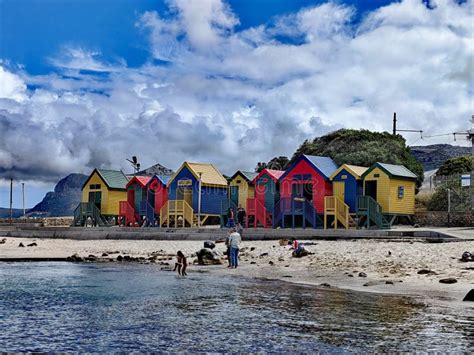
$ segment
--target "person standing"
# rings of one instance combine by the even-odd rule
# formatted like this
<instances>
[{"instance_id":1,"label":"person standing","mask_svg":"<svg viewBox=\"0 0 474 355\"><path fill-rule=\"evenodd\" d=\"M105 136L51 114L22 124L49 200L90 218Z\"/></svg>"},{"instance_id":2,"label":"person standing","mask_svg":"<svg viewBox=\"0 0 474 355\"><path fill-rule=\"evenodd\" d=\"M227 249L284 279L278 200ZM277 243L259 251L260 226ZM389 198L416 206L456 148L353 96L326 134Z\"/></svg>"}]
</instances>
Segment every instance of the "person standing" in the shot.
<instances>
[{"instance_id":1,"label":"person standing","mask_svg":"<svg viewBox=\"0 0 474 355\"><path fill-rule=\"evenodd\" d=\"M237 220L238 224L239 224L243 227L245 224L246 213L244 208L241 208L243 207L239 205L239 207L237 211Z\"/></svg>"},{"instance_id":2,"label":"person standing","mask_svg":"<svg viewBox=\"0 0 474 355\"><path fill-rule=\"evenodd\" d=\"M237 268L238 264L238 255L241 242L241 237L239 233L237 232L235 228L233 228L231 233L229 239L231 262L231 268Z\"/></svg>"},{"instance_id":3,"label":"person standing","mask_svg":"<svg viewBox=\"0 0 474 355\"><path fill-rule=\"evenodd\" d=\"M230 207L228 210L228 226L229 228L233 228L235 226L234 217L234 212L232 208Z\"/></svg>"},{"instance_id":4,"label":"person standing","mask_svg":"<svg viewBox=\"0 0 474 355\"><path fill-rule=\"evenodd\" d=\"M227 249L226 251L228 263L228 268L231 268L231 262L230 245L230 235L232 234L232 230L230 230L225 240L225 244Z\"/></svg>"},{"instance_id":5,"label":"person standing","mask_svg":"<svg viewBox=\"0 0 474 355\"><path fill-rule=\"evenodd\" d=\"M177 260L175 264L175 267L173 271L178 271L178 275L185 276L187 275L186 271L187 267L187 259L181 251L178 251L177 254Z\"/></svg>"}]
</instances>

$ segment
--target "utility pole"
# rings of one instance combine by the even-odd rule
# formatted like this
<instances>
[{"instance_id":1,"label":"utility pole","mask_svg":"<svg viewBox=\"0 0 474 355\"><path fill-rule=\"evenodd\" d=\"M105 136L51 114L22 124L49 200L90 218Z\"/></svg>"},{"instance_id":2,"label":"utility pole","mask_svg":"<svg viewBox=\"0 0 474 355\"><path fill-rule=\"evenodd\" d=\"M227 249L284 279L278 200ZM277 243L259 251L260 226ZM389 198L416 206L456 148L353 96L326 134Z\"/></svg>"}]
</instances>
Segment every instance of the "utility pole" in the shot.
<instances>
[{"instance_id":1,"label":"utility pole","mask_svg":"<svg viewBox=\"0 0 474 355\"><path fill-rule=\"evenodd\" d=\"M420 138L423 138L423 131L421 130L402 129L397 129L397 123L396 112L394 112L393 117L393 133L394 137L397 133L398 132L407 132L416 133L420 133Z\"/></svg>"},{"instance_id":2,"label":"utility pole","mask_svg":"<svg viewBox=\"0 0 474 355\"><path fill-rule=\"evenodd\" d=\"M22 182L22 196L23 212L23 217L24 219L26 214L25 205L25 184L26 183Z\"/></svg>"},{"instance_id":3,"label":"utility pole","mask_svg":"<svg viewBox=\"0 0 474 355\"><path fill-rule=\"evenodd\" d=\"M201 202L202 184L202 172L200 172L199 175L198 200L198 226L200 229L201 225Z\"/></svg>"},{"instance_id":4,"label":"utility pole","mask_svg":"<svg viewBox=\"0 0 474 355\"><path fill-rule=\"evenodd\" d=\"M13 222L13 188L13 178L10 178L10 223L12 226Z\"/></svg>"},{"instance_id":5,"label":"utility pole","mask_svg":"<svg viewBox=\"0 0 474 355\"><path fill-rule=\"evenodd\" d=\"M469 138L471 139L472 165L470 179L471 202L471 209L474 210L474 115L472 115L471 118L471 128L469 132Z\"/></svg>"},{"instance_id":6,"label":"utility pole","mask_svg":"<svg viewBox=\"0 0 474 355\"><path fill-rule=\"evenodd\" d=\"M397 130L396 127L396 123L397 121L396 116L396 112L394 112L393 115L393 135L396 135Z\"/></svg>"},{"instance_id":7,"label":"utility pole","mask_svg":"<svg viewBox=\"0 0 474 355\"><path fill-rule=\"evenodd\" d=\"M448 226L450 226L450 220L451 204L451 189L449 188L447 189L448 197L448 217L447 215L448 219Z\"/></svg>"}]
</instances>

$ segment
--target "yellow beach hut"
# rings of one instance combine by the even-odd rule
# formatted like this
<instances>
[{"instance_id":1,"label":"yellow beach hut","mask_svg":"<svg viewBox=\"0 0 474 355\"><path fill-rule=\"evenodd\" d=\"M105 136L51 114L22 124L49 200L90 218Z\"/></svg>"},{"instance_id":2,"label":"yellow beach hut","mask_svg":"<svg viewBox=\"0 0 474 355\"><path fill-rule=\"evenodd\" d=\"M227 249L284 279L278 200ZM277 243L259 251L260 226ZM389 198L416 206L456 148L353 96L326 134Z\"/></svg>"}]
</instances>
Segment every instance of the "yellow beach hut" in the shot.
<instances>
[{"instance_id":1,"label":"yellow beach hut","mask_svg":"<svg viewBox=\"0 0 474 355\"><path fill-rule=\"evenodd\" d=\"M115 221L119 214L119 202L127 199L127 191L126 187L128 180L125 174L121 171L105 169L94 169L82 187L82 197L81 202L77 207L74 214L74 225L81 226L85 225L86 221L90 218L95 225L109 225L114 217Z\"/></svg>"},{"instance_id":2,"label":"yellow beach hut","mask_svg":"<svg viewBox=\"0 0 474 355\"><path fill-rule=\"evenodd\" d=\"M247 205L247 198L254 198L254 187L253 180L259 173L242 171L239 170L230 178L229 183L229 199L233 207L237 207L241 206L242 208L246 209Z\"/></svg>"},{"instance_id":3,"label":"yellow beach hut","mask_svg":"<svg viewBox=\"0 0 474 355\"><path fill-rule=\"evenodd\" d=\"M358 196L357 209L357 214L359 217L359 226L364 226L369 228L375 224L380 228L389 228L395 221L397 217L404 216L412 216L415 212L415 189L417 176L404 166L377 162L370 167L362 176L363 184L363 196Z\"/></svg>"}]
</instances>

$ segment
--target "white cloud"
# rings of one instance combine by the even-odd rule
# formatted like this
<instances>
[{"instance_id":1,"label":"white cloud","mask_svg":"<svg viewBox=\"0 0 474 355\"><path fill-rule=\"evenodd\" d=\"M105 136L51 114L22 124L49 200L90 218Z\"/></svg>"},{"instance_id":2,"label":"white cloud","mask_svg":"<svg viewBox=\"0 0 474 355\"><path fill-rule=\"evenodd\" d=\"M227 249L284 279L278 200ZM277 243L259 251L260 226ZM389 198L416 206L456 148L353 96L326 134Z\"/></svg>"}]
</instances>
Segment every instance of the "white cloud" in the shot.
<instances>
[{"instance_id":1,"label":"white cloud","mask_svg":"<svg viewBox=\"0 0 474 355\"><path fill-rule=\"evenodd\" d=\"M0 65L0 98L7 99L11 99L20 102L26 100L26 85L22 79L17 75L6 70Z\"/></svg>"},{"instance_id":2,"label":"white cloud","mask_svg":"<svg viewBox=\"0 0 474 355\"><path fill-rule=\"evenodd\" d=\"M355 9L332 3L303 9L297 13L278 18L273 23L239 31L235 30L238 19L222 1L193 2L177 0L169 2L173 17L165 18L154 12L143 13L138 25L146 29L154 59L169 61L166 66L149 64L137 69L127 68L124 62L106 63L97 51L68 47L55 63L69 75L32 76L0 67L8 85L0 90L0 129L3 135L0 145L0 176L5 176L13 170L20 176L49 181L73 171L88 171L97 165L128 169L125 157L138 154L143 167L158 162L176 169L184 159L214 162L228 174L239 168L250 169L260 160L267 160L276 155L291 154L303 140L340 127L390 129L392 112L397 111L402 128L423 129L428 134L464 130L472 113L473 55L471 0L460 5L452 1L438 1L429 9L419 1L409 0L389 5L370 13L356 26L351 22ZM81 70L90 70L108 74L98 76L85 74ZM40 86L34 91L26 91L26 83ZM282 37L293 38L299 41L283 41Z\"/></svg>"},{"instance_id":3,"label":"white cloud","mask_svg":"<svg viewBox=\"0 0 474 355\"><path fill-rule=\"evenodd\" d=\"M101 59L102 53L99 51L92 51L83 49L83 48L71 46L66 46L61 50L61 55L50 59L51 63L59 68L77 70L86 70L100 72L104 72L117 71L122 69L127 65L123 59L119 59L117 63L104 63Z\"/></svg>"}]
</instances>

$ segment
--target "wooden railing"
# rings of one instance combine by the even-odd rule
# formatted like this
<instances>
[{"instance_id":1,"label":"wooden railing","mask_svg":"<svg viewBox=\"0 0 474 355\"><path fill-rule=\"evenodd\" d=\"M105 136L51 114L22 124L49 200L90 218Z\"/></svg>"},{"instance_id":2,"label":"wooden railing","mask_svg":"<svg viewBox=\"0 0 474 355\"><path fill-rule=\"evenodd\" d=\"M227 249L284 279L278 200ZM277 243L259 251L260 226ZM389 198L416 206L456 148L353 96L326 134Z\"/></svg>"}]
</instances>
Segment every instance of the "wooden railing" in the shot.
<instances>
[{"instance_id":1,"label":"wooden railing","mask_svg":"<svg viewBox=\"0 0 474 355\"><path fill-rule=\"evenodd\" d=\"M262 202L255 198L247 198L247 226L248 224L248 216L254 216L254 227L256 227L258 222L262 224L266 228L271 227L271 223L267 222L270 215Z\"/></svg>"},{"instance_id":2,"label":"wooden railing","mask_svg":"<svg viewBox=\"0 0 474 355\"><path fill-rule=\"evenodd\" d=\"M339 198L335 196L325 196L324 201L324 228L327 229L327 216L331 215L334 216L334 229L336 229L339 221L347 230L349 227L349 206L346 204Z\"/></svg>"},{"instance_id":3,"label":"wooden railing","mask_svg":"<svg viewBox=\"0 0 474 355\"><path fill-rule=\"evenodd\" d=\"M154 207L146 200L144 200L140 202L140 213L141 217L142 215L146 217L145 226L154 226L155 222L155 214Z\"/></svg>"},{"instance_id":4,"label":"wooden railing","mask_svg":"<svg viewBox=\"0 0 474 355\"><path fill-rule=\"evenodd\" d=\"M304 218L311 223L313 228L317 228L317 213L316 209L313 204L309 201L306 200L304 203Z\"/></svg>"},{"instance_id":5,"label":"wooden railing","mask_svg":"<svg viewBox=\"0 0 474 355\"><path fill-rule=\"evenodd\" d=\"M169 227L169 213L168 204L169 200L162 205L162 206L160 210L160 226L163 226L166 222L168 227Z\"/></svg>"},{"instance_id":6,"label":"wooden railing","mask_svg":"<svg viewBox=\"0 0 474 355\"><path fill-rule=\"evenodd\" d=\"M166 223L168 228L170 221L170 216L174 216L174 221L176 229L177 228L186 226L187 221L192 228L194 221L194 212L192 207L184 200L168 200L162 207L160 211L161 227ZM181 226L179 224L179 217L183 218Z\"/></svg>"},{"instance_id":7,"label":"wooden railing","mask_svg":"<svg viewBox=\"0 0 474 355\"><path fill-rule=\"evenodd\" d=\"M100 209L92 202L80 202L74 212L74 218L73 225L80 226L84 226L88 217L92 218L92 223L96 225L103 226L107 225L107 222L103 218L101 214Z\"/></svg>"},{"instance_id":8,"label":"wooden railing","mask_svg":"<svg viewBox=\"0 0 474 355\"><path fill-rule=\"evenodd\" d=\"M119 204L119 216L125 218L124 224L127 226L133 225L137 222L135 214L135 210L128 201L120 201Z\"/></svg>"},{"instance_id":9,"label":"wooden railing","mask_svg":"<svg viewBox=\"0 0 474 355\"><path fill-rule=\"evenodd\" d=\"M367 216L367 227L370 228L370 221L376 224L377 227L382 229L390 227L390 223L385 219L381 205L374 199L370 196L359 196L357 200L357 215L363 215Z\"/></svg>"}]
</instances>

